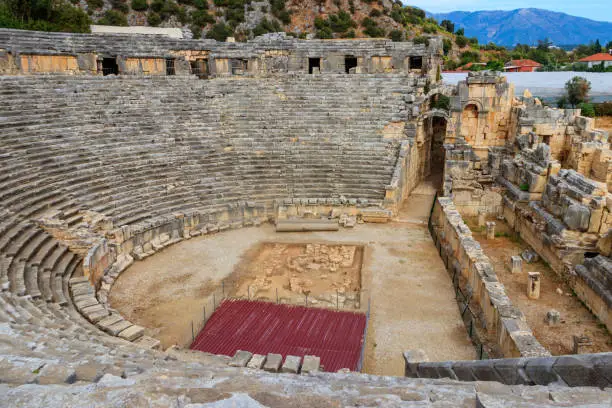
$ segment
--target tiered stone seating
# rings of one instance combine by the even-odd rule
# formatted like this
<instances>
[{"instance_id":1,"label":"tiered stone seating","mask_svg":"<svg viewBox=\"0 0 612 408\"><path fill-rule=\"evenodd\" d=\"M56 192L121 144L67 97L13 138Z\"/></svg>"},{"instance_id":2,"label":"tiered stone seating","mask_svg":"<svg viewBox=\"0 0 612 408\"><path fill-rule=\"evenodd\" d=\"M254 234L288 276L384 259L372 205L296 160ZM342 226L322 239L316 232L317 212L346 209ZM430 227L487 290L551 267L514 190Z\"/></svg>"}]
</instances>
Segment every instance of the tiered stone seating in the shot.
<instances>
[{"instance_id":1,"label":"tiered stone seating","mask_svg":"<svg viewBox=\"0 0 612 408\"><path fill-rule=\"evenodd\" d=\"M134 223L155 216L193 208L216 209L237 201L252 200L270 203L277 197L350 197L381 199L395 163L399 143L382 137L383 127L390 122L407 120L402 96L412 89L407 77L379 75L348 78L338 75L311 77L304 75L286 79L195 81L188 79L125 79L111 81L98 77L2 78L2 95L15 100L3 113L3 149L11 159L5 163L16 176L6 180L7 207L23 211L28 218L45 210L59 208L69 212L80 206L109 215L117 225ZM43 107L45 115L36 115Z\"/></svg>"},{"instance_id":2,"label":"tiered stone seating","mask_svg":"<svg viewBox=\"0 0 612 408\"><path fill-rule=\"evenodd\" d=\"M202 214L228 210L235 215L272 208L277 199L338 200L349 203L381 202L397 161L400 141L385 134L385 126L408 121L404 97L413 91L415 77L394 75L326 76L297 75L280 78L198 81L192 78L76 77L56 76L0 77L0 97L11 102L0 109L0 171L0 280L3 290L34 299L42 306L58 305L77 313L106 333L150 347L160 344L144 335L142 329L110 311L106 302L108 282L96 296L89 282L79 277L86 238L76 231L76 248L70 248L69 229L90 228L88 217L94 213L111 220L115 228L130 224L135 242L132 250L119 256L113 280L133 257L141 259L192 234L211 232L261 222L256 218L218 223ZM176 212L200 214L187 230L166 226ZM57 228L68 241L64 242L54 236Z\"/></svg>"}]
</instances>

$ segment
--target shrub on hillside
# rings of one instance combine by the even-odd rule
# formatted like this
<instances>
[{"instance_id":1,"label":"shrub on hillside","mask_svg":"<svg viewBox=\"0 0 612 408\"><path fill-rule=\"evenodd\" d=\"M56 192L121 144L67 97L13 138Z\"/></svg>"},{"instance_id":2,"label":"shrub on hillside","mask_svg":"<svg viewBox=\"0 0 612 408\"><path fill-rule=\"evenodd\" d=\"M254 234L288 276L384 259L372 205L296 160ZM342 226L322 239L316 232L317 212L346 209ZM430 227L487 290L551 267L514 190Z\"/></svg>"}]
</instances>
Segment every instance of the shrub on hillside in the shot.
<instances>
[{"instance_id":1,"label":"shrub on hillside","mask_svg":"<svg viewBox=\"0 0 612 408\"><path fill-rule=\"evenodd\" d=\"M462 35L458 35L455 39L455 43L456 43L458 47L463 48L468 44L468 41L466 37Z\"/></svg>"},{"instance_id":2,"label":"shrub on hillside","mask_svg":"<svg viewBox=\"0 0 612 408\"><path fill-rule=\"evenodd\" d=\"M218 41L225 41L228 37L233 36L233 31L231 27L227 25L222 22L220 22L214 25L213 25L211 29L206 33L206 38L214 39Z\"/></svg>"},{"instance_id":3,"label":"shrub on hillside","mask_svg":"<svg viewBox=\"0 0 612 408\"><path fill-rule=\"evenodd\" d=\"M380 28L375 21L368 17L367 17L362 20L361 24L364 29L363 32L370 37L376 38L377 37L384 37L385 33L384 29Z\"/></svg>"},{"instance_id":4,"label":"shrub on hillside","mask_svg":"<svg viewBox=\"0 0 612 408\"><path fill-rule=\"evenodd\" d=\"M215 23L215 18L211 15L205 10L195 10L191 12L191 16L192 24L200 28L209 24Z\"/></svg>"},{"instance_id":5,"label":"shrub on hillside","mask_svg":"<svg viewBox=\"0 0 612 408\"><path fill-rule=\"evenodd\" d=\"M390 39L395 42L401 42L403 39L403 32L400 30L395 29L390 31L389 36Z\"/></svg>"},{"instance_id":6,"label":"shrub on hillside","mask_svg":"<svg viewBox=\"0 0 612 408\"><path fill-rule=\"evenodd\" d=\"M150 11L147 15L147 21L149 25L154 27L159 25L160 23L161 25L162 20L159 14L153 11Z\"/></svg>"},{"instance_id":7,"label":"shrub on hillside","mask_svg":"<svg viewBox=\"0 0 612 408\"><path fill-rule=\"evenodd\" d=\"M600 103L594 104L594 105L596 116L612 116L612 102L602 102L604 103Z\"/></svg>"},{"instance_id":8,"label":"shrub on hillside","mask_svg":"<svg viewBox=\"0 0 612 408\"><path fill-rule=\"evenodd\" d=\"M147 1L145 0L132 0L131 3L131 8L136 11L143 11L147 9L148 7Z\"/></svg>"},{"instance_id":9,"label":"shrub on hillside","mask_svg":"<svg viewBox=\"0 0 612 408\"><path fill-rule=\"evenodd\" d=\"M100 19L98 23L102 25L124 26L128 26L127 18L125 14L117 10L112 9L105 12L104 16Z\"/></svg>"},{"instance_id":10,"label":"shrub on hillside","mask_svg":"<svg viewBox=\"0 0 612 408\"><path fill-rule=\"evenodd\" d=\"M99 9L103 7L104 5L104 1L102 0L88 0L86 1L89 9Z\"/></svg>"},{"instance_id":11,"label":"shrub on hillside","mask_svg":"<svg viewBox=\"0 0 612 408\"><path fill-rule=\"evenodd\" d=\"M593 104L585 102L584 102L578 105L578 108L582 109L581 110L581 115L587 117L591 117L591 118L596 116L596 112Z\"/></svg>"}]
</instances>

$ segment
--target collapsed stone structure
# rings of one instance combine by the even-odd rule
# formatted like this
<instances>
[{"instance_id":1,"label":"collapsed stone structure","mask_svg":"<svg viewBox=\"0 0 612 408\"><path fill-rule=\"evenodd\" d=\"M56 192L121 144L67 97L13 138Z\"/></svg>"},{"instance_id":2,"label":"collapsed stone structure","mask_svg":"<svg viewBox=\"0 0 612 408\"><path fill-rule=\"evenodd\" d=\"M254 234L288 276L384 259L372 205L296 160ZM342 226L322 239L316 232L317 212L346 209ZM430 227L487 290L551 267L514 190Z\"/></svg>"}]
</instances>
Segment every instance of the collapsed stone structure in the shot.
<instances>
[{"instance_id":1,"label":"collapsed stone structure","mask_svg":"<svg viewBox=\"0 0 612 408\"><path fill-rule=\"evenodd\" d=\"M472 75L457 90L439 85L436 75L441 56L441 39L431 38L428 46L383 40L303 41L273 34L244 44L123 35L84 35L0 30L0 95L11 102L1 108L0 169L0 351L0 402L16 405L42 401L53 406L133 401L177 406L226 399L286 406L293 394L310 400L318 407L336 399L347 405L394 403L405 399L453 405L511 403L518 399L513 390L535 400L544 394L552 406L563 400L608 405L611 395L598 389L580 389L578 394L546 386L551 381L525 381L540 387L498 389L493 386L317 373L299 380L258 372L246 375L221 356L201 356L178 350L156 351L160 344L108 306L108 294L114 281L129 265L181 240L289 217L385 222L396 214L402 202L423 177L435 170L431 158L446 156L444 193L451 197L459 191L487 191L504 174L499 167L512 152L519 119L511 86L498 76ZM449 199L439 199L434 214L436 240L450 269L462 275L483 307L483 321L496 335L503 356L547 358L548 353L535 339L517 309L511 305L501 285ZM504 190L504 206L513 208L518 224L536 228L537 222L520 211L546 211L571 221L565 230L581 232L576 240L601 253L596 261L586 260L576 273L599 299L604 299L609 277L609 247L607 191L574 172L548 172L541 204L522 203ZM580 135L580 143L601 143L587 171L608 182L606 135L579 124L583 119L577 115L562 137ZM565 383L571 386L609 386L610 354L587 363L609 382ZM566 208L546 207L545 198L556 193L568 195ZM451 95L451 108L430 108L436 94ZM502 196L502 191L465 196L480 206L486 197ZM541 180L543 173L530 166L525 176ZM525 160L539 160L538 146L535 153L524 152ZM245 395L246 388L266 390Z\"/></svg>"}]
</instances>

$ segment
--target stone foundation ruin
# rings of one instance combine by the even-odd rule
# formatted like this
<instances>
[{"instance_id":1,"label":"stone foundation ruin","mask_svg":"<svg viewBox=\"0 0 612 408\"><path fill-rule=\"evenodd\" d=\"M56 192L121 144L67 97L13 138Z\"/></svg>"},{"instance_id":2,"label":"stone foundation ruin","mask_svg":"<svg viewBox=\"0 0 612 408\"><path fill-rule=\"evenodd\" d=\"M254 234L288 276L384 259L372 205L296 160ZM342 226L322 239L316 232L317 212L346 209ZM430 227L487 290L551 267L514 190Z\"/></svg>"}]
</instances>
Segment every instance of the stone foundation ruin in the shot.
<instances>
[{"instance_id":1,"label":"stone foundation ruin","mask_svg":"<svg viewBox=\"0 0 612 408\"><path fill-rule=\"evenodd\" d=\"M502 76L475 72L456 86L443 85L436 76L442 57L442 39L431 36L428 45L384 40L305 41L274 34L241 44L127 35L47 33L0 29L0 93L6 102L0 110L0 287L0 401L2 405L76 406L117 403L174 405L225 400L287 406L293 398L306 399L317 407L336 400L345 405L374 405L409 400L460 406L521 403L526 406L586 404L609 406L611 352L577 356L553 356L537 339L462 217L474 216L507 223L564 281L610 331L611 181L609 136L576 110L550 109L531 96L518 97ZM363 228L370 223L399 222L406 228L420 223L398 216L408 196L430 175L444 178L429 221L431 234L455 286L468 297L458 306L474 308L470 339L489 345L499 361L433 362L406 345L406 375L425 378L418 380L339 373L311 373L300 378L233 367L228 356L210 355L172 348L161 351L159 341L112 308L107 300L116 280L131 265L185 240L268 223L323 224L341 228ZM358 268L361 247L309 242L280 263L273 258L262 262L263 271L255 273L256 296L268 296L270 277L282 276L290 292L302 294L313 289L305 274L325 268L333 292L362 290L360 280L332 274ZM589 340L577 336L575 351L586 350ZM491 379L508 385L459 382ZM450 98L449 107L436 105L441 95ZM326 289L312 298L325 304Z\"/></svg>"}]
</instances>

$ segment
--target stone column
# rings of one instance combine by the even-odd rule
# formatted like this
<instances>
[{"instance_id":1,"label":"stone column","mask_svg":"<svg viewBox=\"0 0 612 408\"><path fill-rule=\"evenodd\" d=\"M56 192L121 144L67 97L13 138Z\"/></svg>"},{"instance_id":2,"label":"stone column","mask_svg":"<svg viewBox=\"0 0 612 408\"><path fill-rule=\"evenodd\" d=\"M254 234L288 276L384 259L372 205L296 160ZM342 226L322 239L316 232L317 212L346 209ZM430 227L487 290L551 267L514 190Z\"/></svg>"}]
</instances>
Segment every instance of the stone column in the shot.
<instances>
[{"instance_id":1,"label":"stone column","mask_svg":"<svg viewBox=\"0 0 612 408\"><path fill-rule=\"evenodd\" d=\"M528 272L528 285L527 292L528 298L533 299L539 299L540 293L540 272Z\"/></svg>"},{"instance_id":2,"label":"stone column","mask_svg":"<svg viewBox=\"0 0 612 408\"><path fill-rule=\"evenodd\" d=\"M519 256L511 256L511 273L518 273L522 272L522 258Z\"/></svg>"},{"instance_id":3,"label":"stone column","mask_svg":"<svg viewBox=\"0 0 612 408\"><path fill-rule=\"evenodd\" d=\"M485 226L486 218L486 212L483 210L479 210L478 213L478 225L479 227L483 227Z\"/></svg>"},{"instance_id":4,"label":"stone column","mask_svg":"<svg viewBox=\"0 0 612 408\"><path fill-rule=\"evenodd\" d=\"M486 223L486 235L487 239L492 240L495 238L495 227L496 223L491 221L487 222Z\"/></svg>"}]
</instances>

